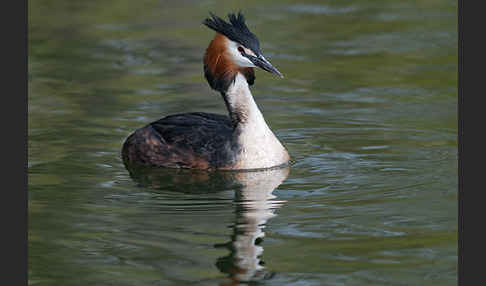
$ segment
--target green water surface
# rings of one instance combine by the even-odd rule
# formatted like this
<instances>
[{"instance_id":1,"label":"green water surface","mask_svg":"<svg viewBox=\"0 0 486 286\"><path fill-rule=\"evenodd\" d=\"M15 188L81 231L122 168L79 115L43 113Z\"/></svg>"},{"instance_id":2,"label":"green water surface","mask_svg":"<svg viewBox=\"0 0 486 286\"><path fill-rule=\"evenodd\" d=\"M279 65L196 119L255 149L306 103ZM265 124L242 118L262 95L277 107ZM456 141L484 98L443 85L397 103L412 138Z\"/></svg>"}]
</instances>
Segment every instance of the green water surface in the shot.
<instances>
[{"instance_id":1,"label":"green water surface","mask_svg":"<svg viewBox=\"0 0 486 286\"><path fill-rule=\"evenodd\" d=\"M28 276L30 285L236 285L248 282L260 285L457 285L457 1L441 0L228 1L95 0L79 1L40 0L29 2L28 83ZM258 69L252 92L269 125L291 153L295 164L286 169L241 174L164 170L126 171L120 157L121 144L132 131L168 114L197 111L226 113L221 97L209 88L203 77L202 56L214 33L200 23L212 11L219 16L242 9L251 30L259 37L263 54L286 76L282 79Z\"/></svg>"}]
</instances>

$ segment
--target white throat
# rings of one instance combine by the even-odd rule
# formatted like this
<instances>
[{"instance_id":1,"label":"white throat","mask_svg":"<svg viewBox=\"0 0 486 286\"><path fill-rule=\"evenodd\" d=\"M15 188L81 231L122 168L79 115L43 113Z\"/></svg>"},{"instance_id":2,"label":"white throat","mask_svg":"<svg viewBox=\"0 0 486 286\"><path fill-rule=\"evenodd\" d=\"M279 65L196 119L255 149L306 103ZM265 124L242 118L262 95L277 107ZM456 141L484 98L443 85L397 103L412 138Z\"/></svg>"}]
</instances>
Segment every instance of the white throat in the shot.
<instances>
[{"instance_id":1,"label":"white throat","mask_svg":"<svg viewBox=\"0 0 486 286\"><path fill-rule=\"evenodd\" d=\"M251 169L268 168L284 164L290 159L287 151L273 133L265 121L262 114L254 100L245 77L238 72L233 83L228 89L225 95L225 100L231 117L235 124L234 138L241 148L241 152L237 157L237 168L242 169Z\"/></svg>"}]
</instances>

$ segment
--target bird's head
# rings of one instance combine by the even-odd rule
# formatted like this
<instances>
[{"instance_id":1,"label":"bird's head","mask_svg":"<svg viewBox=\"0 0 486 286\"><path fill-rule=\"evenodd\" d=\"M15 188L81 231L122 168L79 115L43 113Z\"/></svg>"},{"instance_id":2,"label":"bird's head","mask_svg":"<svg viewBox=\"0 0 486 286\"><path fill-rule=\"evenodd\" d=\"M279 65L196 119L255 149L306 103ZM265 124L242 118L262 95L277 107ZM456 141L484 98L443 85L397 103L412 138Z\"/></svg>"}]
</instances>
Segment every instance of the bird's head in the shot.
<instances>
[{"instance_id":1,"label":"bird's head","mask_svg":"<svg viewBox=\"0 0 486 286\"><path fill-rule=\"evenodd\" d=\"M255 79L253 67L258 67L268 72L283 76L262 54L260 48L258 39L246 26L244 17L240 11L237 15L233 14L228 14L229 23L219 17L210 13L211 17L204 20L203 24L216 32L216 34L206 50L204 58L204 68L205 76L212 88L221 92L224 94L238 72L242 73L246 78L248 83L252 85Z\"/></svg>"}]
</instances>

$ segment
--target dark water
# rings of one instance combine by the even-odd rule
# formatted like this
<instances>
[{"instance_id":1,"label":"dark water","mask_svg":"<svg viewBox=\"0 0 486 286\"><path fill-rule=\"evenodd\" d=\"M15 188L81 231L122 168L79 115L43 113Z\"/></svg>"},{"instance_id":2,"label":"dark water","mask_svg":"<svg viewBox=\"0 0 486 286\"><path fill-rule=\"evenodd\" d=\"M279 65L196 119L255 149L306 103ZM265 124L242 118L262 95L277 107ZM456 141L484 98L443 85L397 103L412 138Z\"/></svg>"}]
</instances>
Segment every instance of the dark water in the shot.
<instances>
[{"instance_id":1,"label":"dark water","mask_svg":"<svg viewBox=\"0 0 486 286\"><path fill-rule=\"evenodd\" d=\"M409 1L247 1L239 3L232 1L56 1L29 1L29 160L28 164L29 226L29 284L34 285L237 285L239 280L269 285L457 285L457 50L456 1L421 0ZM285 76L284 80L258 70L253 93L271 128L288 148L295 162L289 169L244 173L213 173L169 170L138 170L129 174L119 157L122 141L135 129L168 114L195 111L225 113L221 97L210 90L202 75L202 54L214 33L200 24L210 10L220 15L240 9L245 11L250 28L259 36L263 53Z\"/></svg>"}]
</instances>

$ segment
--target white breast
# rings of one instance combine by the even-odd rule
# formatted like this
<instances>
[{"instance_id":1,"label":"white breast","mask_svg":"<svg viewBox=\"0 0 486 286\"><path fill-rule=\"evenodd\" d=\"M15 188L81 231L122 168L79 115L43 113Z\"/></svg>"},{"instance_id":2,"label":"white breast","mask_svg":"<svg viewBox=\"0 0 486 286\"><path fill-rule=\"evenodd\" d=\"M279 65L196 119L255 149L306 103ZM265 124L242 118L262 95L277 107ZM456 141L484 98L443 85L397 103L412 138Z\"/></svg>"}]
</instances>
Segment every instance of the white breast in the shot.
<instances>
[{"instance_id":1,"label":"white breast","mask_svg":"<svg viewBox=\"0 0 486 286\"><path fill-rule=\"evenodd\" d=\"M229 108L244 113L244 121L238 123L235 132L236 140L241 148L241 152L237 157L237 168L242 169L251 169L268 168L284 164L289 161L290 158L287 151L268 126L263 117L251 94L246 80L243 75L238 74L233 85L228 90L227 95Z\"/></svg>"}]
</instances>

